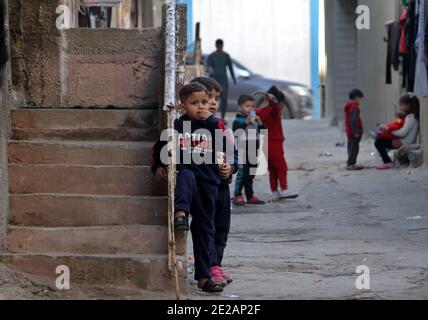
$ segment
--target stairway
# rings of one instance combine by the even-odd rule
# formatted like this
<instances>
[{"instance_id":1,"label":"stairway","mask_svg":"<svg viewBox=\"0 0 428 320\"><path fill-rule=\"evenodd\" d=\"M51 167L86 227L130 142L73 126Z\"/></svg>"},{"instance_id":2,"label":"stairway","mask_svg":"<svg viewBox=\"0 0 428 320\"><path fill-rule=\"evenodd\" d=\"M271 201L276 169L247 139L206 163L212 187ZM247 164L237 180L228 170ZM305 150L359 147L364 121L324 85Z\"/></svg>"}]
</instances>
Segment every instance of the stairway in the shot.
<instances>
[{"instance_id":1,"label":"stairway","mask_svg":"<svg viewBox=\"0 0 428 320\"><path fill-rule=\"evenodd\" d=\"M65 265L69 267L71 284L95 285L148 290L174 294L175 284L168 271L167 264L168 243L167 226L167 186L154 181L150 170L151 148L159 132L159 110L33 109L16 109L11 111L11 139L9 143L9 171L10 215L6 245L7 252L2 258L7 265L23 272L56 280L56 266ZM185 257L185 240L178 239L177 253ZM179 257L183 266L180 276L180 287L184 290L185 258Z\"/></svg>"}]
</instances>

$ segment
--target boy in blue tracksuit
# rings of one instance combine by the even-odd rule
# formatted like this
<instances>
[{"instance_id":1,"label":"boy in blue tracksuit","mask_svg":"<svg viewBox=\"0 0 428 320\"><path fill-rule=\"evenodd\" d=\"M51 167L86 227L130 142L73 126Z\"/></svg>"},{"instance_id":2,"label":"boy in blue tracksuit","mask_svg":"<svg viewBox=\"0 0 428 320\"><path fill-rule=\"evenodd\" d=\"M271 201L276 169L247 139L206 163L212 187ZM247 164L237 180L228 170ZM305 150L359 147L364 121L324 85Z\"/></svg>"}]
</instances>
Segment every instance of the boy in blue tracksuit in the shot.
<instances>
[{"instance_id":1,"label":"boy in blue tracksuit","mask_svg":"<svg viewBox=\"0 0 428 320\"><path fill-rule=\"evenodd\" d=\"M195 261L195 278L198 282L198 287L206 292L221 292L224 288L211 280L212 252L215 228L214 223L219 187L222 179L228 179L237 169L234 164L224 163L219 164L215 148L216 144L216 130L222 130L219 120L210 113L208 103L208 91L202 84L193 83L183 87L180 93L181 106L185 113L181 118L175 121L175 129L178 135L177 172L175 195L175 218L174 222L176 230L189 230L188 215L192 215L191 233L193 241ZM166 141L158 141L154 147L152 169L156 176L164 178L167 176L166 165L169 159L162 159L161 155L168 154L162 150L166 145Z\"/></svg>"},{"instance_id":2,"label":"boy in blue tracksuit","mask_svg":"<svg viewBox=\"0 0 428 320\"><path fill-rule=\"evenodd\" d=\"M233 203L238 206L243 205L262 205L266 203L258 199L254 194L253 183L255 176L254 172L257 168L258 164L258 158L260 143L260 128L262 124L260 119L256 114L256 103L254 97L247 95L241 95L238 100L239 109L239 113L237 114L233 124L233 130L236 135L243 135L240 139L245 139L244 141L240 141L240 149L244 148L246 152L242 153L246 155L244 163L240 164L238 176L236 182ZM246 201L243 197L242 190L245 189Z\"/></svg>"},{"instance_id":3,"label":"boy in blue tracksuit","mask_svg":"<svg viewBox=\"0 0 428 320\"><path fill-rule=\"evenodd\" d=\"M216 205L215 222L214 220L215 226L214 247L212 255L212 261L211 276L214 282L218 283L224 286L233 282L233 280L223 269L222 264L224 253L226 247L231 225L231 200L230 185L232 182L232 175L228 179L222 179L219 189L219 197ZM223 88L215 79L206 77L197 77L191 81L204 85L208 90L209 109L212 115L216 115L219 109L219 102ZM235 147L234 152L234 164L237 169L238 166L238 151ZM226 127L223 123L222 127L227 135ZM231 134L229 139L232 139Z\"/></svg>"}]
</instances>

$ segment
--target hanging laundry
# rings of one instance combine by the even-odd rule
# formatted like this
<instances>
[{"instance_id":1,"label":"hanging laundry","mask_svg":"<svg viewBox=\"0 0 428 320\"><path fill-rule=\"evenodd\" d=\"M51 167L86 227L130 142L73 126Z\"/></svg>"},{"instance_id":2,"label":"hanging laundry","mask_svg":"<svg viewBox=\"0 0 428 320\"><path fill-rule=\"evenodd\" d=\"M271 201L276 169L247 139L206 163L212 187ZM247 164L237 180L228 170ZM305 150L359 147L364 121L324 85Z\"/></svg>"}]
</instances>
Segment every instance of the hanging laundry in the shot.
<instances>
[{"instance_id":1,"label":"hanging laundry","mask_svg":"<svg viewBox=\"0 0 428 320\"><path fill-rule=\"evenodd\" d=\"M407 54L403 56L403 81L402 86L407 89L408 92L414 92L414 86L416 63L416 52L414 46L416 39L418 28L418 0L408 0L407 5L406 35L406 40Z\"/></svg>"},{"instance_id":2,"label":"hanging laundry","mask_svg":"<svg viewBox=\"0 0 428 320\"><path fill-rule=\"evenodd\" d=\"M406 25L408 13L407 9L405 9L402 14L400 18L400 27L401 31L399 47L399 53L402 55L406 55L408 54L408 50L406 42Z\"/></svg>"},{"instance_id":3,"label":"hanging laundry","mask_svg":"<svg viewBox=\"0 0 428 320\"><path fill-rule=\"evenodd\" d=\"M386 83L391 85L392 81L392 67L396 71L398 71L400 66L399 51L399 47L401 34L401 30L400 21L398 20L387 25L388 33L387 57L387 64Z\"/></svg>"},{"instance_id":4,"label":"hanging laundry","mask_svg":"<svg viewBox=\"0 0 428 320\"><path fill-rule=\"evenodd\" d=\"M417 52L415 79L414 93L419 96L428 96L428 61L426 51L426 45L425 41L426 37L426 33L427 11L426 0L420 0L419 5L419 24L417 37L415 43L415 48Z\"/></svg>"}]
</instances>

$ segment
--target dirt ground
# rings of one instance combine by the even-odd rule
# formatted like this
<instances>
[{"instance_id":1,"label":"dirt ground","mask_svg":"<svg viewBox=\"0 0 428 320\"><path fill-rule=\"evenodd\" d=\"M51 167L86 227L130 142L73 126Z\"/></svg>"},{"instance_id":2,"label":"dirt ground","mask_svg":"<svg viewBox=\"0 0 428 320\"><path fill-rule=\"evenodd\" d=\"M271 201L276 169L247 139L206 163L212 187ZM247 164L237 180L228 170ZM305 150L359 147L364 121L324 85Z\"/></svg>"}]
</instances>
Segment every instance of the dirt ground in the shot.
<instances>
[{"instance_id":1,"label":"dirt ground","mask_svg":"<svg viewBox=\"0 0 428 320\"><path fill-rule=\"evenodd\" d=\"M368 140L361 145L360 163L368 168L360 172L345 171L346 147L336 147L336 143L343 141L345 137L338 128L330 127L327 122L287 121L285 126L287 135L287 158L291 169L289 175L290 189L301 194L298 199L268 204L262 207L249 206L241 208L234 208L231 233L224 263L224 267L235 280L218 299L428 299L428 199L428 169L403 169L381 172L373 169L377 162L372 145ZM363 265L370 268L370 290L358 290L355 284L357 279L356 268ZM270 200L270 195L267 175L256 178L257 195L264 200ZM210 298L192 289L197 298L205 299Z\"/></svg>"},{"instance_id":2,"label":"dirt ground","mask_svg":"<svg viewBox=\"0 0 428 320\"><path fill-rule=\"evenodd\" d=\"M367 141L362 144L359 163L369 168L360 172L349 172L345 170L346 148L335 145L345 139L340 130L322 121L287 121L285 126L287 137L287 157L290 167L289 179L291 191L300 193L299 199L233 209L232 228L223 267L236 280L221 295L213 296L202 294L196 289L192 280L192 267L189 268L189 299L428 299L428 200L428 169L401 169L383 172L372 169L377 162L372 145ZM73 287L67 292L56 291L51 284L13 272L0 264L0 299L154 299L163 297L122 289ZM356 268L362 264L370 268L370 290L357 290L355 283L357 279ZM259 197L267 201L271 198L267 179L266 175L257 177L255 187ZM191 242L189 236L189 256L191 256Z\"/></svg>"}]
</instances>

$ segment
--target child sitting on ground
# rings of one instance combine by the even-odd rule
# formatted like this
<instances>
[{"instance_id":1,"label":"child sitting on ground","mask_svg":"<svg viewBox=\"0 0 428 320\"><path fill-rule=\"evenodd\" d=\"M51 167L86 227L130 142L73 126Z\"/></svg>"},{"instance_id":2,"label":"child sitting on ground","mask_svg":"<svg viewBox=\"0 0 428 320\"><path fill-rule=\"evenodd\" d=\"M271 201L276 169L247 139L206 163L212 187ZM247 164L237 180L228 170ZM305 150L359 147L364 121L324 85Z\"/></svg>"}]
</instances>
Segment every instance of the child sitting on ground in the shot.
<instances>
[{"instance_id":1,"label":"child sitting on ground","mask_svg":"<svg viewBox=\"0 0 428 320\"><path fill-rule=\"evenodd\" d=\"M222 292L223 288L218 284L212 281L210 272L212 264L211 254L214 240L214 219L219 187L222 179L228 179L233 171L232 165L225 163L220 166L216 160L216 155L214 151L216 132L220 127L218 119L209 113L208 100L208 91L202 84L193 83L183 87L180 92L181 106L185 113L182 117L175 121L174 127L178 135L177 173L175 194L175 214L174 225L176 230L189 230L188 214L192 215L191 231L193 242L195 262L195 278L198 282L198 287L206 292ZM165 149L166 141L159 141L154 145L152 170L158 178L166 179L167 175L168 153Z\"/></svg>"},{"instance_id":2,"label":"child sitting on ground","mask_svg":"<svg viewBox=\"0 0 428 320\"><path fill-rule=\"evenodd\" d=\"M255 171L258 166L258 155L260 144L259 136L261 123L261 119L256 114L256 105L255 100L252 96L246 95L241 95L238 100L239 109L239 113L237 114L233 124L233 130L237 136L238 130L241 130L239 149L245 151L241 153L246 155L241 164L235 186L235 192L233 202L236 206L249 205L262 205L266 203L258 199L254 194L253 183L255 176ZM242 189L245 189L246 202L242 195Z\"/></svg>"},{"instance_id":3,"label":"child sitting on ground","mask_svg":"<svg viewBox=\"0 0 428 320\"><path fill-rule=\"evenodd\" d=\"M230 186L232 175L228 180L222 179L219 189L219 197L216 206L215 218L214 223L215 223L214 250L212 254L212 261L211 276L213 281L224 286L233 282L232 278L223 271L222 264L223 258L230 230L231 222L231 203ZM221 92L223 87L214 79L205 77L199 77L192 80L192 83L199 83L205 86L208 90L209 110L213 116L218 112ZM236 173L238 166L238 155L236 150L235 150L233 170L233 174ZM227 134L226 127L222 125L222 121L219 117L220 123L219 121L220 126Z\"/></svg>"},{"instance_id":4,"label":"child sitting on ground","mask_svg":"<svg viewBox=\"0 0 428 320\"><path fill-rule=\"evenodd\" d=\"M405 113L401 111L396 113L396 119L392 122L386 125L378 125L376 132L376 139L381 140L386 140L390 139L391 140L398 139L400 138L396 136L391 133L400 129L404 126L405 123L406 113Z\"/></svg>"}]
</instances>

